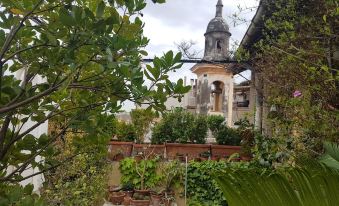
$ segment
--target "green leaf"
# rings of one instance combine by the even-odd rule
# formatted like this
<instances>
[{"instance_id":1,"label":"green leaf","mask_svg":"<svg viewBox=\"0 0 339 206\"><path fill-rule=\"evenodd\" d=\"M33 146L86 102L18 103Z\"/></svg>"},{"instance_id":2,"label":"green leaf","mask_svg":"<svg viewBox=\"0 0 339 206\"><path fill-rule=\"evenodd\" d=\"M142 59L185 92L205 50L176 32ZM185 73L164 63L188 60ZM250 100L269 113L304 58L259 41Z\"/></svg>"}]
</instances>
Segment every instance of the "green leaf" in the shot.
<instances>
[{"instance_id":1,"label":"green leaf","mask_svg":"<svg viewBox=\"0 0 339 206\"><path fill-rule=\"evenodd\" d=\"M75 25L75 21L68 11L67 9L66 11L66 9L62 7L61 9L60 7L59 14L59 19L61 23L67 26L73 26Z\"/></svg>"},{"instance_id":2,"label":"green leaf","mask_svg":"<svg viewBox=\"0 0 339 206\"><path fill-rule=\"evenodd\" d=\"M102 18L102 17L104 13L105 7L105 3L102 1L100 1L97 7L96 13L96 17L98 18Z\"/></svg>"}]
</instances>

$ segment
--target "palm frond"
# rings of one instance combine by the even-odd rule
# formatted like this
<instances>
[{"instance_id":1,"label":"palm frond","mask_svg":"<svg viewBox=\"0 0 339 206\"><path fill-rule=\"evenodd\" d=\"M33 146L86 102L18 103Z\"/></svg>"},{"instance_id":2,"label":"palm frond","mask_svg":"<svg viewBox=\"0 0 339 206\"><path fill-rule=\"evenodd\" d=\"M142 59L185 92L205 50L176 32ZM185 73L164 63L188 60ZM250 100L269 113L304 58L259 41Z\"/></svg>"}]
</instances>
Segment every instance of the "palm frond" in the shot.
<instances>
[{"instance_id":1,"label":"palm frond","mask_svg":"<svg viewBox=\"0 0 339 206\"><path fill-rule=\"evenodd\" d=\"M338 204L339 200L339 174L338 170L322 165L314 161L311 167L307 166L303 168L298 167L281 172L278 172L270 174L265 173L261 174L259 169L235 170L236 171L230 169L215 176L230 206L251 206L255 205L264 206L287 206L285 205L294 206L330 206Z\"/></svg>"}]
</instances>

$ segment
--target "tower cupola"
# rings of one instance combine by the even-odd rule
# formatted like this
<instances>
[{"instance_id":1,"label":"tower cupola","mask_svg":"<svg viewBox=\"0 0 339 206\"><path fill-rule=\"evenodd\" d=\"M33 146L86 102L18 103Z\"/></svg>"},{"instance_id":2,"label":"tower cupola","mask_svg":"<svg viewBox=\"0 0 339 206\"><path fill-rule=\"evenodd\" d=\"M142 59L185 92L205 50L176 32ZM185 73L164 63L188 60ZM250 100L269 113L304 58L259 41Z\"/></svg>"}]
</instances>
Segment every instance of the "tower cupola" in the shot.
<instances>
[{"instance_id":1,"label":"tower cupola","mask_svg":"<svg viewBox=\"0 0 339 206\"><path fill-rule=\"evenodd\" d=\"M216 11L215 18L214 18L209 22L205 35L205 50L203 59L209 61L220 61L227 60L229 57L229 41L231 34L229 31L229 27L224 18L223 17L222 13L223 7L222 0L218 0L216 7Z\"/></svg>"}]
</instances>

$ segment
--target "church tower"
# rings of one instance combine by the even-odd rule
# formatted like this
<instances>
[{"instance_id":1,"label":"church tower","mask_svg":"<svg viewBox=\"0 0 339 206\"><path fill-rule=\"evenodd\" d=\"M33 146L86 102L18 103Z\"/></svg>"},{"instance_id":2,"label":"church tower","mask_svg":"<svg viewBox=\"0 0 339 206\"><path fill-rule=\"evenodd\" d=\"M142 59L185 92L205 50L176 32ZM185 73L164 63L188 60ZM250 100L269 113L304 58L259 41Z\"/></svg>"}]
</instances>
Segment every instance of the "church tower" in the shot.
<instances>
[{"instance_id":1,"label":"church tower","mask_svg":"<svg viewBox=\"0 0 339 206\"><path fill-rule=\"evenodd\" d=\"M220 61L227 60L229 57L229 41L231 34L229 31L229 27L226 22L222 16L222 11L223 7L222 0L218 0L216 7L216 13L215 18L214 18L209 22L205 35L205 47L204 58L202 59L209 61Z\"/></svg>"},{"instance_id":2,"label":"church tower","mask_svg":"<svg viewBox=\"0 0 339 206\"><path fill-rule=\"evenodd\" d=\"M205 63L198 63L190 70L197 75L196 111L200 114L211 115L221 115L225 117L228 126L232 126L233 91L233 73L228 69L229 65L220 62L229 60L229 41L231 34L229 31L229 27L222 15L223 5L222 0L218 0L216 7L216 16L209 23L205 35L205 50L203 59Z\"/></svg>"}]
</instances>

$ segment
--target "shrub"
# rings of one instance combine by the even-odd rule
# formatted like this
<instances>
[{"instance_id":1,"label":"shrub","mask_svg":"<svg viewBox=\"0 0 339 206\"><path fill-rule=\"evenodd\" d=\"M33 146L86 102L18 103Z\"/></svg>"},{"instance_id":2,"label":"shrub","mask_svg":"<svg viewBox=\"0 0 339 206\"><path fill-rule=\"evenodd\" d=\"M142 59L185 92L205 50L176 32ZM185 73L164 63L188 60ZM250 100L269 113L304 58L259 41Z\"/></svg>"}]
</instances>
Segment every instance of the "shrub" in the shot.
<instances>
[{"instance_id":1,"label":"shrub","mask_svg":"<svg viewBox=\"0 0 339 206\"><path fill-rule=\"evenodd\" d=\"M122 121L118 121L116 126L116 130L115 132L116 136L119 141L129 141L127 142L134 141L136 138L136 132L133 124L130 124Z\"/></svg>"},{"instance_id":2,"label":"shrub","mask_svg":"<svg viewBox=\"0 0 339 206\"><path fill-rule=\"evenodd\" d=\"M207 119L205 116L199 115L195 117L193 129L191 136L191 142L197 143L199 144L203 144L206 142L207 130L208 130Z\"/></svg>"},{"instance_id":3,"label":"shrub","mask_svg":"<svg viewBox=\"0 0 339 206\"><path fill-rule=\"evenodd\" d=\"M204 143L207 135L207 122L205 116L196 116L189 112L185 111L182 109L177 109L165 114L160 122L156 124L152 131L152 140L151 138L152 143L158 143L156 144L167 142L175 142L186 143L189 141L193 143Z\"/></svg>"},{"instance_id":4,"label":"shrub","mask_svg":"<svg viewBox=\"0 0 339 206\"><path fill-rule=\"evenodd\" d=\"M121 180L121 182L123 185L132 183L136 189L148 189L153 187L158 183L161 178L156 172L157 170L157 159L143 159L139 161L137 161L133 158L126 158L120 162L120 168L119 168L122 175Z\"/></svg>"},{"instance_id":5,"label":"shrub","mask_svg":"<svg viewBox=\"0 0 339 206\"><path fill-rule=\"evenodd\" d=\"M226 119L222 116L218 115L211 115L207 117L208 128L211 130L214 135L220 128L223 124L223 123L225 120Z\"/></svg>"},{"instance_id":6,"label":"shrub","mask_svg":"<svg viewBox=\"0 0 339 206\"><path fill-rule=\"evenodd\" d=\"M241 139L240 135L236 129L230 128L225 125L222 125L216 133L216 135L215 137L218 144L226 145L230 145L239 146L241 141Z\"/></svg>"},{"instance_id":7,"label":"shrub","mask_svg":"<svg viewBox=\"0 0 339 206\"><path fill-rule=\"evenodd\" d=\"M153 110L136 109L134 110L132 110L131 113L130 113L135 132L137 138L137 142L142 142L144 141L144 137L148 130L149 130L150 126L156 116L155 112L151 111Z\"/></svg>"}]
</instances>

